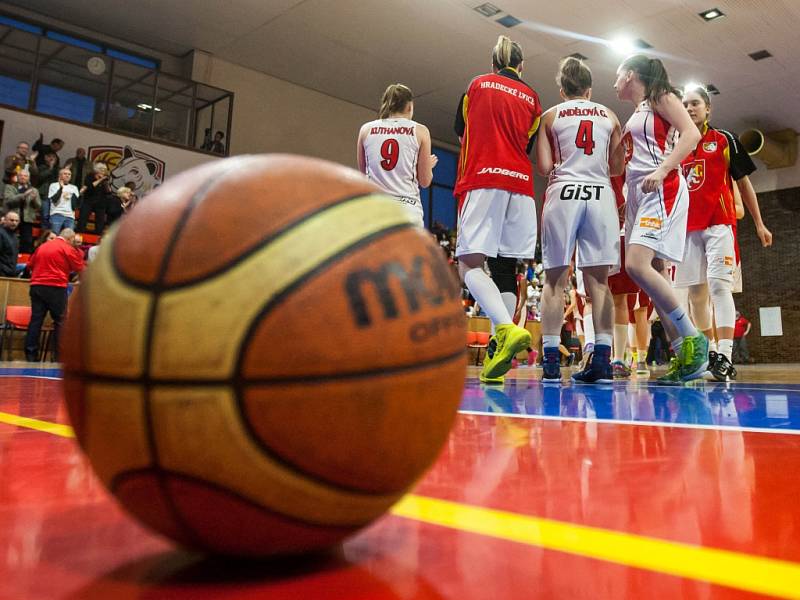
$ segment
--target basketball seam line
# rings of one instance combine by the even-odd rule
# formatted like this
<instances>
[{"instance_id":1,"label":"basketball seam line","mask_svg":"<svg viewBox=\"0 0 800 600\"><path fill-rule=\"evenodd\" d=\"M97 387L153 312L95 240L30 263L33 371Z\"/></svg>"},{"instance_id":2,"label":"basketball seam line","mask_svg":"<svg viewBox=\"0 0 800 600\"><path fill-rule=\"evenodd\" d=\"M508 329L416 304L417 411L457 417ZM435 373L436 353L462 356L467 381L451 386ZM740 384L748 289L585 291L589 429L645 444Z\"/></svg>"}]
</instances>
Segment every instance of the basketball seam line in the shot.
<instances>
[{"instance_id":1,"label":"basketball seam line","mask_svg":"<svg viewBox=\"0 0 800 600\"><path fill-rule=\"evenodd\" d=\"M151 303L148 310L144 350L142 379L145 423L147 428L146 435L153 465L152 469L165 506L171 515L175 525L192 544L198 547L203 547L202 539L185 520L171 496L168 489L164 471L160 463L155 436L152 409L150 374L156 313L159 299L163 292L162 282L168 268L172 253L193 210L207 197L208 193L219 181L214 172L198 188L182 211L180 217L169 238L153 285L148 289L151 293ZM119 276L114 259L115 252L112 246L112 266Z\"/></svg>"},{"instance_id":2,"label":"basketball seam line","mask_svg":"<svg viewBox=\"0 0 800 600\"><path fill-rule=\"evenodd\" d=\"M168 469L160 468L161 474L176 479L181 479L191 483L195 483L221 492L225 495L232 497L257 509L301 525L319 527L349 532L361 526L357 525L348 526L319 523L286 514L273 508L264 506L250 498L238 492L222 486L218 483L195 476ZM147 468L130 470L115 476L109 484L109 488L114 491L127 480L140 475L153 475L152 470ZM397 492L398 500L404 492Z\"/></svg>"},{"instance_id":3,"label":"basketball seam line","mask_svg":"<svg viewBox=\"0 0 800 600\"><path fill-rule=\"evenodd\" d=\"M424 369L447 363L466 354L466 349L460 349L456 352L418 363L393 366L365 371L360 371L317 376L313 377L289 376L277 378L260 378L246 379L237 375L229 378L200 380L178 379L147 379L132 377L105 375L87 372L81 372L71 371L70 376L91 379L91 383L101 384L110 383L131 384L157 386L188 386L202 388L209 387L232 386L240 386L244 388L259 386L294 384L303 385L319 383L323 384L330 381L357 379L384 375L389 376L405 372Z\"/></svg>"},{"instance_id":4,"label":"basketball seam line","mask_svg":"<svg viewBox=\"0 0 800 600\"><path fill-rule=\"evenodd\" d=\"M225 263L217 268L193 279L169 285L161 285L162 281L167 269L169 260L163 265L164 271L159 273L154 284L147 284L129 277L119 268L116 258L116 252L111 256L115 273L124 282L138 290L153 291L157 284L160 291L172 291L197 285L211 279L243 262L251 256L270 244L282 235L302 224L307 220L346 203L358 200L373 195L380 195L380 191L370 191L356 195L346 196L336 202L319 208L296 219L245 250L230 261ZM169 258L185 223L180 223L174 232L174 236L169 242L168 249L170 253ZM188 218L194 206L191 201L182 215ZM413 226L409 223L409 227Z\"/></svg>"}]
</instances>

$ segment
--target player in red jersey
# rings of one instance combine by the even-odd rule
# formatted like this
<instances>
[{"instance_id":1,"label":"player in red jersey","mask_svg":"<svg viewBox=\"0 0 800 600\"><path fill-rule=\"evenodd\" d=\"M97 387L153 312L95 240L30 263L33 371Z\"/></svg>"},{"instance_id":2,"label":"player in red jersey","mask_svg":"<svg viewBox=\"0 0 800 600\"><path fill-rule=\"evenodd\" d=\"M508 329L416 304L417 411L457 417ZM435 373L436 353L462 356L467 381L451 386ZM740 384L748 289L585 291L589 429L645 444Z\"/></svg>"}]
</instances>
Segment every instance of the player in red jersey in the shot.
<instances>
[{"instance_id":1,"label":"player in red jersey","mask_svg":"<svg viewBox=\"0 0 800 600\"><path fill-rule=\"evenodd\" d=\"M676 384L702 376L708 364L708 340L696 327L677 299L670 284L666 268L666 261L680 262L683 254L689 198L685 180L680 169L681 162L698 143L700 135L685 110L660 60L638 54L625 60L618 69L614 86L620 99L632 102L637 108L624 127L623 142L626 146L626 270L652 300L676 351L676 358L666 375L658 380L664 384Z\"/></svg>"},{"instance_id":2,"label":"player in red jersey","mask_svg":"<svg viewBox=\"0 0 800 600\"><path fill-rule=\"evenodd\" d=\"M712 320L709 308L709 294L713 305L718 341L718 351L710 353L709 371L717 381L729 381L736 377L731 363L735 315L735 307L732 292L737 264L737 254L735 244L736 210L734 196L734 185L738 188L754 219L758 235L764 246L770 245L772 236L763 223L757 201L748 177L756 168L736 136L729 132L711 127L708 122L711 106L707 92L700 88L685 91L683 103L702 136L696 148L681 162L690 192L690 200L684 261L676 268L675 287L688 290L688 299L696 324L710 337L712 326Z\"/></svg>"},{"instance_id":3,"label":"player in red jersey","mask_svg":"<svg viewBox=\"0 0 800 600\"><path fill-rule=\"evenodd\" d=\"M459 201L458 234L456 252L459 262L459 271L465 284L492 321L495 333L490 343L494 350L484 364L480 377L483 382L500 383L510 367L512 358L520 351L529 348L530 332L513 324L512 315L516 299L515 265L517 259L533 258L535 252L537 231L536 210L533 198L533 168L528 156L542 112L537 93L522 80L523 54L520 45L501 35L492 53L492 72L473 78L460 102L454 129L462 142L455 193ZM502 258L491 265L495 278L504 281L499 287L482 269L486 257ZM506 292L506 303L501 292Z\"/></svg>"}]
</instances>

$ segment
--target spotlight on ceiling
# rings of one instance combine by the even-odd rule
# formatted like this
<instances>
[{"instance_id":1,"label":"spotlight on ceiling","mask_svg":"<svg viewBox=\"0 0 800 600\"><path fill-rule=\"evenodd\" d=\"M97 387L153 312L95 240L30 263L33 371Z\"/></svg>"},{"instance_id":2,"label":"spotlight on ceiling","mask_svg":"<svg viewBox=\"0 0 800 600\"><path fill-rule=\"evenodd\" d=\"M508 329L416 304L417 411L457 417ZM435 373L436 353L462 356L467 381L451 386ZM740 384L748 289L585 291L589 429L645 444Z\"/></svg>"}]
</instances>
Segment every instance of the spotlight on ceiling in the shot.
<instances>
[{"instance_id":1,"label":"spotlight on ceiling","mask_svg":"<svg viewBox=\"0 0 800 600\"><path fill-rule=\"evenodd\" d=\"M722 11L717 8L714 8L698 13L701 18L708 22L724 17L726 15Z\"/></svg>"},{"instance_id":2,"label":"spotlight on ceiling","mask_svg":"<svg viewBox=\"0 0 800 600\"><path fill-rule=\"evenodd\" d=\"M626 37L617 37L606 43L611 49L620 54L627 55L634 54L643 50L647 50L654 47L643 39L633 39Z\"/></svg>"},{"instance_id":3,"label":"spotlight on ceiling","mask_svg":"<svg viewBox=\"0 0 800 600\"><path fill-rule=\"evenodd\" d=\"M501 12L501 9L492 4L488 3L484 3L474 7L474 10L486 17L491 17Z\"/></svg>"}]
</instances>

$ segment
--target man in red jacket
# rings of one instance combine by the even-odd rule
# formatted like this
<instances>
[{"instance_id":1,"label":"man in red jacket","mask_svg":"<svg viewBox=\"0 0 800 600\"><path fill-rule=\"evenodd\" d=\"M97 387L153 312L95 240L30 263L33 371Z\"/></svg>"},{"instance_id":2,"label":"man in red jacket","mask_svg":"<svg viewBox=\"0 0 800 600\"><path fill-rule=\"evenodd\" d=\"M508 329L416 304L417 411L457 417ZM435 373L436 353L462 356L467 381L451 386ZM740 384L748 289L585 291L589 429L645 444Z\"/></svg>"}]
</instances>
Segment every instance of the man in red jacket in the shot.
<instances>
[{"instance_id":1,"label":"man in red jacket","mask_svg":"<svg viewBox=\"0 0 800 600\"><path fill-rule=\"evenodd\" d=\"M40 246L29 259L28 265L31 271L31 280L30 291L32 314L25 340L25 352L27 361L36 361L38 357L40 332L47 312L49 311L54 323L54 359L57 360L59 330L67 305L67 286L70 274L84 269L83 255L75 243L76 235L72 229L63 229L57 238Z\"/></svg>"}]
</instances>

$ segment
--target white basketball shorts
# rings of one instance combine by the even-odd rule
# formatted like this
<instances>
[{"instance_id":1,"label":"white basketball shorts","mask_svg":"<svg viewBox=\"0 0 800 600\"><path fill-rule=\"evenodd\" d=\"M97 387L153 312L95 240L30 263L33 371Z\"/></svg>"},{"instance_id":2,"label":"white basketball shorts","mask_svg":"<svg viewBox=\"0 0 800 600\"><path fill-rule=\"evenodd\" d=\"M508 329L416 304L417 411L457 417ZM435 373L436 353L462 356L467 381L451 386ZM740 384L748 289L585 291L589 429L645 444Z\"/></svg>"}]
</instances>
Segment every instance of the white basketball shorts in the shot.
<instances>
[{"instance_id":1,"label":"white basketball shorts","mask_svg":"<svg viewBox=\"0 0 800 600\"><path fill-rule=\"evenodd\" d=\"M676 267L674 282L674 287L682 288L705 283L713 277L734 283L736 266L733 234L732 227L728 225L714 225L703 230L687 232L683 261Z\"/></svg>"},{"instance_id":2,"label":"white basketball shorts","mask_svg":"<svg viewBox=\"0 0 800 600\"><path fill-rule=\"evenodd\" d=\"M530 196L497 189L477 189L467 192L458 217L458 231L456 249L456 257L471 254L481 254L491 257L532 258L535 254L537 235L537 219L534 199Z\"/></svg>"},{"instance_id":3,"label":"white basketball shorts","mask_svg":"<svg viewBox=\"0 0 800 600\"><path fill-rule=\"evenodd\" d=\"M627 192L625 232L626 248L633 244L641 245L654 250L656 257L678 263L683 259L688 214L689 194L684 178L676 171L676 176L669 176L656 192L644 193L641 188L641 181L628 183Z\"/></svg>"}]
</instances>

